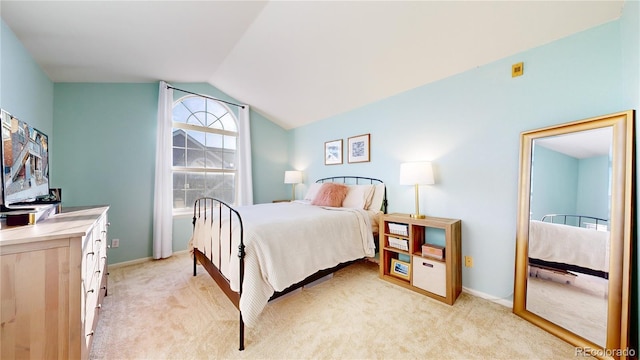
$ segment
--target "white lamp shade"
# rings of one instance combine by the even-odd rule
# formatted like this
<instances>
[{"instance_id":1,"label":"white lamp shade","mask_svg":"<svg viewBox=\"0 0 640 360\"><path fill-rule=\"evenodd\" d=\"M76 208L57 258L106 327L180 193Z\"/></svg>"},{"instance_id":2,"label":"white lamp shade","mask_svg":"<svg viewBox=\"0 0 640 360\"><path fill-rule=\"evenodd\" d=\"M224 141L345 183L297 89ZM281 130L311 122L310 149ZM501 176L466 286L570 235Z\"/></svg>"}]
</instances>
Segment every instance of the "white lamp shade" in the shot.
<instances>
[{"instance_id":1,"label":"white lamp shade","mask_svg":"<svg viewBox=\"0 0 640 360\"><path fill-rule=\"evenodd\" d=\"M402 163L400 169L400 185L429 185L435 183L434 178L433 170L431 162L412 162L408 163Z\"/></svg>"},{"instance_id":2,"label":"white lamp shade","mask_svg":"<svg viewBox=\"0 0 640 360\"><path fill-rule=\"evenodd\" d=\"M284 183L287 184L297 184L302 182L302 172L300 171L285 171Z\"/></svg>"}]
</instances>

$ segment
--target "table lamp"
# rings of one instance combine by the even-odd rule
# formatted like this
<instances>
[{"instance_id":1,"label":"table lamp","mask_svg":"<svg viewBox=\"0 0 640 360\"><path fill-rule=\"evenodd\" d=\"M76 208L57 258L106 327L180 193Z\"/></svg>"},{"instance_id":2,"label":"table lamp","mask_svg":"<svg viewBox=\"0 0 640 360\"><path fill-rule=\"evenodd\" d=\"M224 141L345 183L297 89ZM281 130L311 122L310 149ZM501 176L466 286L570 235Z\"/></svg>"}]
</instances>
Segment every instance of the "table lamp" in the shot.
<instances>
[{"instance_id":1,"label":"table lamp","mask_svg":"<svg viewBox=\"0 0 640 360\"><path fill-rule=\"evenodd\" d=\"M419 211L419 185L430 185L435 183L434 179L433 170L431 162L412 162L408 163L402 163L400 169L400 185L415 185L415 213L410 215L413 218L425 218L425 215L421 215Z\"/></svg>"},{"instance_id":2,"label":"table lamp","mask_svg":"<svg viewBox=\"0 0 640 360\"><path fill-rule=\"evenodd\" d=\"M302 172L300 171L285 171L284 183L287 184L292 184L292 200L295 200L295 185L302 182Z\"/></svg>"}]
</instances>

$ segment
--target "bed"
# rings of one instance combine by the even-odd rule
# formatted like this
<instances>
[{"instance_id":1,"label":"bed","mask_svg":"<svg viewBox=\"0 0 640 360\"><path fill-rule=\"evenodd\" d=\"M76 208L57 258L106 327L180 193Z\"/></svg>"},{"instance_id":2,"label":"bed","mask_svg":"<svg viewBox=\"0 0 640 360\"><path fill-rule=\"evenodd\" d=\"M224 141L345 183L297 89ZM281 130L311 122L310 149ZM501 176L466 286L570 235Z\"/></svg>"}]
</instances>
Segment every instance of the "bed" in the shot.
<instances>
[{"instance_id":1,"label":"bed","mask_svg":"<svg viewBox=\"0 0 640 360\"><path fill-rule=\"evenodd\" d=\"M608 279L609 265L609 234L607 220L591 216L559 214L546 215L540 220L531 220L529 234L529 264L533 266L567 272L576 272Z\"/></svg>"},{"instance_id":2,"label":"bed","mask_svg":"<svg viewBox=\"0 0 640 360\"><path fill-rule=\"evenodd\" d=\"M387 202L385 185L381 180L356 176L342 176L321 179L311 184L303 200L234 207L220 200L208 197L197 199L194 204L193 234L189 243L193 256L193 275L197 275L197 263L202 265L239 311L239 350L244 350L244 327L254 325L263 309L269 301L321 278L362 258L375 256L378 219L381 213L386 213Z\"/></svg>"}]
</instances>

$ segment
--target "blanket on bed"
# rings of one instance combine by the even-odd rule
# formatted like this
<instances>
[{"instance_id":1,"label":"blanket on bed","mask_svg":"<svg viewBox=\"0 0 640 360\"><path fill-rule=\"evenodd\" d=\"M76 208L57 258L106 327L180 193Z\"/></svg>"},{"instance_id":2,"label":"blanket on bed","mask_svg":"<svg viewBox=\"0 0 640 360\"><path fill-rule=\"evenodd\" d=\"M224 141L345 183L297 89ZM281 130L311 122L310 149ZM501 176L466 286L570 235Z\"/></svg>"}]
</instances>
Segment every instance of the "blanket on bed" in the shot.
<instances>
[{"instance_id":1,"label":"blanket on bed","mask_svg":"<svg viewBox=\"0 0 640 360\"><path fill-rule=\"evenodd\" d=\"M281 291L292 285L301 281L320 270L330 268L342 263L368 256L374 256L375 248L369 214L364 210L348 208L330 208L293 202L287 203L260 204L235 208L241 215L244 227L245 261L245 272L240 307L246 325L252 326L275 291ZM224 240L220 250L205 239L214 239L214 244L221 233L223 238L229 233L229 222L224 220L221 227L217 218L197 221L192 240L194 246L201 250L216 263L221 259L218 267L230 281L231 288L237 292L239 288L239 260L237 253L239 242L239 225L236 220L232 225L234 235L231 250Z\"/></svg>"},{"instance_id":2,"label":"blanket on bed","mask_svg":"<svg viewBox=\"0 0 640 360\"><path fill-rule=\"evenodd\" d=\"M529 234L529 257L552 262L576 265L594 270L609 272L609 232L566 225L531 220Z\"/></svg>"}]
</instances>

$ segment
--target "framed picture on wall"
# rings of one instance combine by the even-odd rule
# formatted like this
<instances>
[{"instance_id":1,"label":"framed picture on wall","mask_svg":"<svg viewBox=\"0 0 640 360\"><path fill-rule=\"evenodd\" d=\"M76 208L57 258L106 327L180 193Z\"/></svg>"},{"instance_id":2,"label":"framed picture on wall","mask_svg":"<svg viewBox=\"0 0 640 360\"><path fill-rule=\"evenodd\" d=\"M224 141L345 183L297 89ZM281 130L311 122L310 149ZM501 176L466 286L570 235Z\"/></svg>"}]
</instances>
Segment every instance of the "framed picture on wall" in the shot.
<instances>
[{"instance_id":1,"label":"framed picture on wall","mask_svg":"<svg viewBox=\"0 0 640 360\"><path fill-rule=\"evenodd\" d=\"M343 139L338 139L340 140L336 140L325 142L324 149L324 153L325 165L330 165L341 164L343 163L342 156L342 149Z\"/></svg>"},{"instance_id":2,"label":"framed picture on wall","mask_svg":"<svg viewBox=\"0 0 640 360\"><path fill-rule=\"evenodd\" d=\"M348 138L348 163L366 162L370 161L370 134L361 135Z\"/></svg>"}]
</instances>

